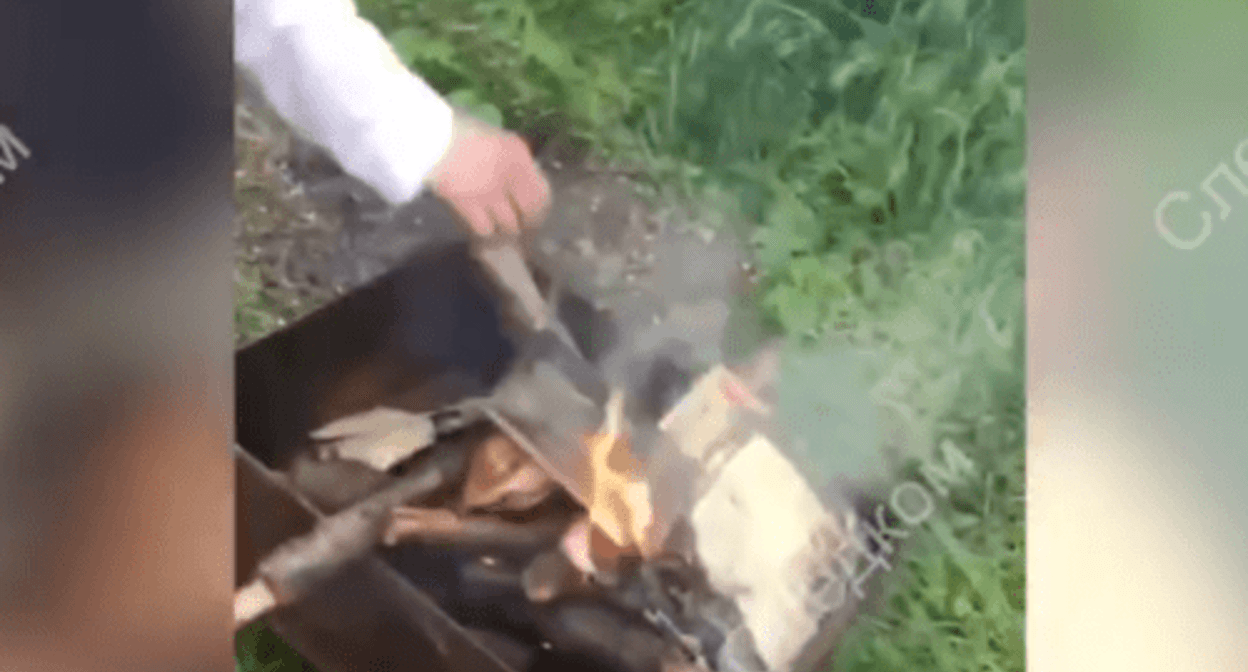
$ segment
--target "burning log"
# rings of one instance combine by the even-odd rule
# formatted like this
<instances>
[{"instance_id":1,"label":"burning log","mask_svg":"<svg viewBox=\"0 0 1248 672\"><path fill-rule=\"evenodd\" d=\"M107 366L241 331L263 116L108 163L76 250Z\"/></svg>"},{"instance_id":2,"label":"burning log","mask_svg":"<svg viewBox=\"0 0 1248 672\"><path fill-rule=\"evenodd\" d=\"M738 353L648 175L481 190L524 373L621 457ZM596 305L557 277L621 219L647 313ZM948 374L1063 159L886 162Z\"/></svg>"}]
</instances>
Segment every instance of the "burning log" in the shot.
<instances>
[{"instance_id":1,"label":"burning log","mask_svg":"<svg viewBox=\"0 0 1248 672\"><path fill-rule=\"evenodd\" d=\"M462 498L461 511L484 510L526 511L536 506L549 497L558 489L557 483L530 457L506 435L498 433L485 440L474 452Z\"/></svg>"},{"instance_id":2,"label":"burning log","mask_svg":"<svg viewBox=\"0 0 1248 672\"><path fill-rule=\"evenodd\" d=\"M789 460L742 416L771 413L747 385L721 367L711 371L651 430L667 445L643 435L645 461L634 455L629 441L647 428L630 428L621 392L612 394L601 414L601 425L569 443L573 428L593 414L572 403L531 441L528 434L553 400L577 398L560 390L561 378L539 369L510 382L503 411L487 402L476 409L494 425L493 433L470 445L433 444L417 473L398 478L357 462L323 463L295 461L291 480L325 509L347 508L323 521L312 534L283 546L261 564L256 580L237 594L236 617L240 623L294 600L346 563L378 547L408 546L405 572L462 623L508 632L533 628L549 641L549 651L537 655L568 661L591 660L620 672L787 671L826 621L827 612L813 593L845 533ZM390 415L375 459L388 462L409 449L393 444L394 435L410 431L412 420ZM333 424L334 436L361 436L361 424L350 419ZM335 494L327 483L336 479L355 484ZM498 554L505 562L486 562L479 553ZM443 565L435 572L427 566L435 554ZM526 382L546 391L526 396ZM435 501L420 501L437 491L446 494ZM560 510L560 498L576 503ZM505 413L520 410L526 421ZM371 455L360 446L352 454Z\"/></svg>"},{"instance_id":3,"label":"burning log","mask_svg":"<svg viewBox=\"0 0 1248 672\"><path fill-rule=\"evenodd\" d=\"M466 547L483 547L537 548L548 547L556 542L567 525L566 521L548 519L526 524L513 523L489 516L461 516L450 510L406 507L394 507L382 537L383 545L390 546L408 542Z\"/></svg>"}]
</instances>

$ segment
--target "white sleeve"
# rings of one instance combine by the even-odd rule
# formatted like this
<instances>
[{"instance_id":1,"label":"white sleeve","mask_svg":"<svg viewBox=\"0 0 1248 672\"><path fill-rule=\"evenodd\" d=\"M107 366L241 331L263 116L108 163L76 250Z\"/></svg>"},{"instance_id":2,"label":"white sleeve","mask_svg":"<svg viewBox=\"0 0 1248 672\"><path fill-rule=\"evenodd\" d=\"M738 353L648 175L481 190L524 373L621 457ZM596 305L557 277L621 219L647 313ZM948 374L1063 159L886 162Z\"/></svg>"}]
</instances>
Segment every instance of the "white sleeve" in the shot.
<instances>
[{"instance_id":1,"label":"white sleeve","mask_svg":"<svg viewBox=\"0 0 1248 672\"><path fill-rule=\"evenodd\" d=\"M358 16L352 0L235 0L235 61L256 78L269 102L293 129L329 151L346 171L372 186L392 204L406 203L421 192L424 180L444 154L451 140L452 109L429 85L404 67L377 28Z\"/></svg>"}]
</instances>

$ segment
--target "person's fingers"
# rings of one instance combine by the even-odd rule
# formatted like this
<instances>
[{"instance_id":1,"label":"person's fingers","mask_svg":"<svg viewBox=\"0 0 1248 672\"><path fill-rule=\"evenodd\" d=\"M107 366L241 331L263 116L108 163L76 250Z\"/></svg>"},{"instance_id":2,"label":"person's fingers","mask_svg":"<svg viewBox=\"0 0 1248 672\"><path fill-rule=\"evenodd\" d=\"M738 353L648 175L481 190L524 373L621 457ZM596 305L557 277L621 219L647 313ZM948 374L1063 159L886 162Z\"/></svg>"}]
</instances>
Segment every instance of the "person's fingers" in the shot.
<instances>
[{"instance_id":1,"label":"person's fingers","mask_svg":"<svg viewBox=\"0 0 1248 672\"><path fill-rule=\"evenodd\" d=\"M432 183L436 193L451 205L473 234L488 237L496 234L517 235L522 227L539 225L548 213L551 201L551 187L524 141L515 135L497 131L477 136L462 130L443 171Z\"/></svg>"},{"instance_id":2,"label":"person's fingers","mask_svg":"<svg viewBox=\"0 0 1248 672\"><path fill-rule=\"evenodd\" d=\"M511 184L510 194L520 214L522 223L531 226L540 224L550 206L551 196L551 189L548 181L537 164L527 146L518 138L513 138L513 155L516 159L511 164L508 180Z\"/></svg>"},{"instance_id":3,"label":"person's fingers","mask_svg":"<svg viewBox=\"0 0 1248 672\"><path fill-rule=\"evenodd\" d=\"M496 232L511 235L519 234L519 222L520 218L510 198L504 196L496 200L489 210Z\"/></svg>"},{"instance_id":4,"label":"person's fingers","mask_svg":"<svg viewBox=\"0 0 1248 672\"><path fill-rule=\"evenodd\" d=\"M519 170L513 178L514 184L511 194L522 217L522 221L525 225L534 226L540 225L548 212L551 202L550 186L538 167L533 162L526 167Z\"/></svg>"},{"instance_id":5,"label":"person's fingers","mask_svg":"<svg viewBox=\"0 0 1248 672\"><path fill-rule=\"evenodd\" d=\"M526 211L519 203L514 190L508 190L508 200L512 210L516 213L517 229L516 233L518 234L520 229L528 227L533 227L540 223L539 215Z\"/></svg>"}]
</instances>

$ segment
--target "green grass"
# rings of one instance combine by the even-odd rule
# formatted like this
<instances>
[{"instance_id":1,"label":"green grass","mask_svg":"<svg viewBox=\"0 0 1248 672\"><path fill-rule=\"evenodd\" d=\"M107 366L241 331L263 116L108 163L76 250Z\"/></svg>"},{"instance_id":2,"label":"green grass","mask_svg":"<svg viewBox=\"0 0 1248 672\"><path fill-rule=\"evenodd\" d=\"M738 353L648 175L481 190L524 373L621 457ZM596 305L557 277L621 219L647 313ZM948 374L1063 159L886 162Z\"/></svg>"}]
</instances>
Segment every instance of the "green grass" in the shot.
<instances>
[{"instance_id":1,"label":"green grass","mask_svg":"<svg viewBox=\"0 0 1248 672\"><path fill-rule=\"evenodd\" d=\"M877 348L889 358L875 397L905 427L907 438L893 457L891 479L900 484L940 458L934 448L950 440L975 463L974 477L955 487L892 560L878 605L853 628L835 663L837 671L1015 672L1024 668L1024 414L1023 389L1024 3L1019 0L925 0L905 2L834 0L360 0L361 11L380 26L409 65L454 100L512 128L557 118L610 159L640 167L691 197L730 194L745 221L766 281L762 305L773 326L815 352L846 341ZM251 336L277 324L244 289L237 317Z\"/></svg>"}]
</instances>

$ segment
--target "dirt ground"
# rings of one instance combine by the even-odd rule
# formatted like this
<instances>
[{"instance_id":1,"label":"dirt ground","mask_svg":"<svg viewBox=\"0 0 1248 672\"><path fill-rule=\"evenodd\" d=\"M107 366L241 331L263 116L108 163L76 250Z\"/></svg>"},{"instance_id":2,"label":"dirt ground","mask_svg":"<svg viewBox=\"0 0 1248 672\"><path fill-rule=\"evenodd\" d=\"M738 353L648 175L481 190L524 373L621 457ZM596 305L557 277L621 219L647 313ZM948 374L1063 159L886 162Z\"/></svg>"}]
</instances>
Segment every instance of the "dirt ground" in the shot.
<instances>
[{"instance_id":1,"label":"dirt ground","mask_svg":"<svg viewBox=\"0 0 1248 672\"><path fill-rule=\"evenodd\" d=\"M333 298L368 283L397 266L422 245L463 235L445 206L427 193L399 208L389 207L366 186L346 175L324 153L295 137L241 79L236 96L236 265L241 309L245 314L239 327L239 346L302 317ZM538 159L553 185L554 201L550 218L527 243L532 264L555 279L558 285L615 312L647 343L659 338L652 328L668 317L683 336L715 350L723 332L716 306L749 289L751 283L739 252L722 231L722 216L711 221L704 211L679 204L671 190L630 173L598 164L572 143L541 135L533 137Z\"/></svg>"}]
</instances>

